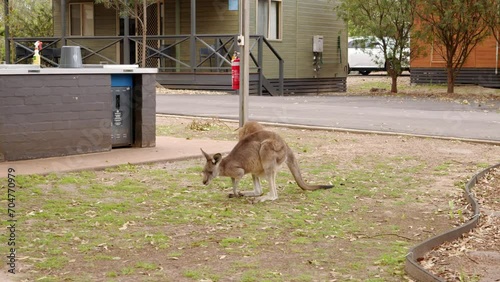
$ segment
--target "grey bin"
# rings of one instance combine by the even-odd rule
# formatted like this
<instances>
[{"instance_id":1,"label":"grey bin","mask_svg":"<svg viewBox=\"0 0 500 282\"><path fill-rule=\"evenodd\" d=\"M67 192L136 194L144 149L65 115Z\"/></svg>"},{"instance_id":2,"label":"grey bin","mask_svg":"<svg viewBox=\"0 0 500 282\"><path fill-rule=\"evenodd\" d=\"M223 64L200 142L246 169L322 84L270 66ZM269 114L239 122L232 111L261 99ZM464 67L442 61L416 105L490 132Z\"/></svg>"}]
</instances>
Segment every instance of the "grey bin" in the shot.
<instances>
[{"instance_id":1,"label":"grey bin","mask_svg":"<svg viewBox=\"0 0 500 282\"><path fill-rule=\"evenodd\" d=\"M59 68L82 68L83 66L82 61L81 50L79 46L63 46L61 50L61 55Z\"/></svg>"}]
</instances>

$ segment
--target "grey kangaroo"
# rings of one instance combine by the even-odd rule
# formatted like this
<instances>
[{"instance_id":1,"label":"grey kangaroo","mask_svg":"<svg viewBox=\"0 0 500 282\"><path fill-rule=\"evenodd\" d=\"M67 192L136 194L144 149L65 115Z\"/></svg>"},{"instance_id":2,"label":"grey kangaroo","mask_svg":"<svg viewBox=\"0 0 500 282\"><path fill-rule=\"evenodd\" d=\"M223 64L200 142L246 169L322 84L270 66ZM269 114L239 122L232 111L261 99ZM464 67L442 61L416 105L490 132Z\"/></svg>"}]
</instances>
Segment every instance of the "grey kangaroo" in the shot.
<instances>
[{"instance_id":1,"label":"grey kangaroo","mask_svg":"<svg viewBox=\"0 0 500 282\"><path fill-rule=\"evenodd\" d=\"M281 165L286 162L286 163L299 187L305 190L311 191L321 189L328 189L334 187L331 185L308 185L302 178L297 159L295 157L293 152L282 138L277 134L273 132L265 130L261 125L256 122L247 122L240 130L239 136L240 140L229 154L224 159L220 153L211 155L201 150L207 161L203 170L203 184L208 185L216 176L225 176L231 178L233 187L233 193L228 196L233 197L243 196L254 197L254 202L260 202L270 200L272 201L277 199L276 175ZM238 185L243 176L248 173L252 174L254 190L238 192ZM266 195L262 196L263 193L260 182L260 177L265 177L268 181L270 185L270 192Z\"/></svg>"}]
</instances>

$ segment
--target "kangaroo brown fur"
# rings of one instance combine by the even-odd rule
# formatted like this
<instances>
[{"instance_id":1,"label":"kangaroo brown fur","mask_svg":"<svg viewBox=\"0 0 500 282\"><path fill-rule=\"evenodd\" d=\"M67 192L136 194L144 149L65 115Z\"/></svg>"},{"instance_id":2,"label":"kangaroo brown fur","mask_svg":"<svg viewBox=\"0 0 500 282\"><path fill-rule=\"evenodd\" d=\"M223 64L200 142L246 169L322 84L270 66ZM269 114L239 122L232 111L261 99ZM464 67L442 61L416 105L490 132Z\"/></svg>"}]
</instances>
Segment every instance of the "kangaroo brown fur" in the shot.
<instances>
[{"instance_id":1,"label":"kangaroo brown fur","mask_svg":"<svg viewBox=\"0 0 500 282\"><path fill-rule=\"evenodd\" d=\"M309 191L332 188L332 185L309 185L303 180L298 163L293 152L282 138L277 134L273 132L265 130L261 125L255 122L251 122L247 127L246 123L239 133L240 140L229 154L224 159L220 153L210 155L201 150L207 161L203 170L203 184L208 185L216 176L224 176L232 178L233 192L230 197L246 196L255 197L255 201L259 202L269 200L275 200L278 198L276 185L276 175L281 165L286 163L299 187ZM238 187L239 182L245 174L252 174L254 190L239 192ZM260 183L260 177L265 177L268 181L270 185L270 192L266 195L262 197L262 189Z\"/></svg>"},{"instance_id":2,"label":"kangaroo brown fur","mask_svg":"<svg viewBox=\"0 0 500 282\"><path fill-rule=\"evenodd\" d=\"M260 123L253 121L248 121L250 122L246 122L239 130L239 140L241 140L250 135L258 131L264 130L264 128Z\"/></svg>"}]
</instances>

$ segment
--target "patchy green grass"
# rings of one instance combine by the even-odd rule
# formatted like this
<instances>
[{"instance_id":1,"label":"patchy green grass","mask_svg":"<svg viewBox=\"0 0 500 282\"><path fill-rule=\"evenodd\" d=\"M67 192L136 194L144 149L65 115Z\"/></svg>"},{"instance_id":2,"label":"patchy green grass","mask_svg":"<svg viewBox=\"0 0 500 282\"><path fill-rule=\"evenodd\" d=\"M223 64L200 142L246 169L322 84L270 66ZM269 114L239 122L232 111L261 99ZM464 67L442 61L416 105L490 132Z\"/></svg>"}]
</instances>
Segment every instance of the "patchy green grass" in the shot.
<instances>
[{"instance_id":1,"label":"patchy green grass","mask_svg":"<svg viewBox=\"0 0 500 282\"><path fill-rule=\"evenodd\" d=\"M96 272L94 278L104 277L113 278L139 276L141 272L163 275L160 263L185 259L193 260L191 252L197 249L203 262L203 249L210 253L206 259L223 261L229 256L246 257L257 257L276 246L286 253L287 249L313 261L318 254L310 248L334 240L347 241L353 233L365 231L364 223L356 220L350 210L356 205L356 197L373 197L377 194L369 189L374 183L384 183L390 178L400 178L385 165L377 164L375 171L353 170L346 177L350 180L343 186L331 191L304 193L287 181L288 175L282 171L279 184L282 197L279 201L271 204L251 205L244 199L231 201L226 198L224 190L229 186L226 180L219 178L211 188L199 187L199 167L164 172L164 177L147 166L138 167L127 165L99 172L87 172L42 176L20 176L18 180L20 185L19 200L23 204L19 211L23 216L18 223L22 232L19 242L19 252L34 269L33 278L38 279L46 273L57 273L56 278L64 278L67 272L97 268L103 273ZM217 267L192 268L193 264L183 271L183 276L194 280L209 279L216 281L229 275L237 275L233 267L222 271ZM242 281L284 281L295 276L270 269L266 271L249 270L239 274ZM300 267L300 277L297 281L307 281L315 273L307 271L307 267ZM401 189L409 184L401 180L399 185L382 188L403 194ZM329 165L322 165L316 173L328 175ZM331 255L324 254L322 260L328 261L332 259ZM354 262L351 270L359 270ZM187 185L179 186L178 179ZM243 185L250 186L248 179ZM364 261L363 267L370 262Z\"/></svg>"},{"instance_id":2,"label":"patchy green grass","mask_svg":"<svg viewBox=\"0 0 500 282\"><path fill-rule=\"evenodd\" d=\"M379 74L376 78L374 73L370 76L366 77L354 77L357 81L354 83L349 84L347 89L348 93L358 94L369 93L373 88L378 89L377 93L378 91L385 89L388 93L391 89L391 78L387 76ZM398 77L398 92L405 93L409 91L414 92L435 92L437 93L442 92L446 93L447 89L447 84L412 85L407 83L408 77Z\"/></svg>"},{"instance_id":3,"label":"patchy green grass","mask_svg":"<svg viewBox=\"0 0 500 282\"><path fill-rule=\"evenodd\" d=\"M449 177L450 167L465 169L465 165L440 158L438 162L429 160L423 155L404 151L386 154L376 152L357 154L356 148L366 148L363 137L330 133L313 134L297 130L279 129L300 157L301 168L306 179L316 183L331 183L335 187L328 191L302 192L296 185L287 169L282 169L278 176L279 198L276 202L252 204L245 198L227 199L231 184L229 179L216 179L209 187L201 186L202 160L191 160L168 164L124 165L104 170L59 174L18 176L17 207L17 255L21 258L25 276L31 281L225 281L229 279L240 281L309 281L313 280L404 281L403 259L409 247L426 237L422 235L449 227L448 200L427 205L428 197L444 198L442 190L428 191L432 181L427 175L442 171L449 172L432 177ZM186 123L169 127L173 135L204 137L208 131L194 131L186 128ZM337 156L338 145L350 147L349 161ZM231 135L234 141L234 131L222 125L220 138ZM251 179L247 176L241 183L242 189L251 189ZM0 185L5 185L5 179L0 179ZM432 219L428 219L422 214L429 214Z\"/></svg>"},{"instance_id":4,"label":"patchy green grass","mask_svg":"<svg viewBox=\"0 0 500 282\"><path fill-rule=\"evenodd\" d=\"M156 136L167 136L191 139L199 139L208 138L220 140L235 140L235 130L238 128L236 124L232 122L225 122L221 120L213 118L198 118L194 119L180 119L179 123L164 125L156 125Z\"/></svg>"},{"instance_id":5,"label":"patchy green grass","mask_svg":"<svg viewBox=\"0 0 500 282\"><path fill-rule=\"evenodd\" d=\"M434 174L437 175L444 175L448 174L453 164L453 163L449 161L446 161L441 164L435 167L434 170Z\"/></svg>"},{"instance_id":6,"label":"patchy green grass","mask_svg":"<svg viewBox=\"0 0 500 282\"><path fill-rule=\"evenodd\" d=\"M367 77L359 76L354 76L348 80L347 89L347 93L351 95L395 95L403 97L430 97L450 100L455 100L459 103L468 104L480 101L484 101L500 100L500 90L473 85L455 85L455 94L447 94L447 84L411 84L409 76L403 76L398 78L398 94L390 94L391 86L391 77L385 76L382 72L377 75L373 74ZM497 103L496 109L497 113L500 110ZM373 89L378 89L375 91L370 91Z\"/></svg>"},{"instance_id":7,"label":"patchy green grass","mask_svg":"<svg viewBox=\"0 0 500 282\"><path fill-rule=\"evenodd\" d=\"M381 89L379 90L385 89L386 91L390 91L391 87L390 81L386 82L376 81L368 81L368 80L364 83L362 83L354 85L349 87L349 91L352 92L356 93L365 92L370 92L371 89Z\"/></svg>"}]
</instances>

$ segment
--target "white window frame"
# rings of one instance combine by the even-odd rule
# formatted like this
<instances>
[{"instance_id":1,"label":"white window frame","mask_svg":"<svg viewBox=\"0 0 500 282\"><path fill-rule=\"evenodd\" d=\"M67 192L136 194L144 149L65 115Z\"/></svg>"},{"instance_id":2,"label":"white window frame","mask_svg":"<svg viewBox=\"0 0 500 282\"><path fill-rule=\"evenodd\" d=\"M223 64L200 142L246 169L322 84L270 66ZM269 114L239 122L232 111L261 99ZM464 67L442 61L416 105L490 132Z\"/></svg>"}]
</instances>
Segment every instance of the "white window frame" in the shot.
<instances>
[{"instance_id":1,"label":"white window frame","mask_svg":"<svg viewBox=\"0 0 500 282\"><path fill-rule=\"evenodd\" d=\"M276 41L281 41L283 38L283 34L282 30L283 24L283 9L282 0L256 0L256 34L263 35L266 39ZM266 8L267 15L263 15L259 14L260 10L260 6L262 2L267 2L267 10ZM276 16L278 19L273 20L271 16ZM262 18L265 22L263 27ZM274 27L272 23L276 23ZM272 14L273 10L276 13Z\"/></svg>"},{"instance_id":2,"label":"white window frame","mask_svg":"<svg viewBox=\"0 0 500 282\"><path fill-rule=\"evenodd\" d=\"M94 2L83 2L81 3L70 3L69 6L68 18L69 26L69 36L94 36ZM78 34L73 33L73 29L72 8L74 6L80 6L79 12L80 12L79 18L80 22L80 29Z\"/></svg>"}]
</instances>

